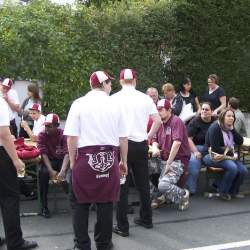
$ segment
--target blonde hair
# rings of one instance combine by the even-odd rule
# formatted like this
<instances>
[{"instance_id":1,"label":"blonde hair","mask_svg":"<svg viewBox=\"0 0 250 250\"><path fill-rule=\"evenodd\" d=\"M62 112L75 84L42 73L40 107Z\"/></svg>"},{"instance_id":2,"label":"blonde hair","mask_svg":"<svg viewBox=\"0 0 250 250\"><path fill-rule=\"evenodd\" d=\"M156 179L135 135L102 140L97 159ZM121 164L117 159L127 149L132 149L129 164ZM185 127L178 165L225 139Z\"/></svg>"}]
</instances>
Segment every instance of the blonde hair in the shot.
<instances>
[{"instance_id":1,"label":"blonde hair","mask_svg":"<svg viewBox=\"0 0 250 250\"><path fill-rule=\"evenodd\" d=\"M162 89L163 95L165 91L175 91L175 89L174 85L170 83L167 83L162 86Z\"/></svg>"}]
</instances>

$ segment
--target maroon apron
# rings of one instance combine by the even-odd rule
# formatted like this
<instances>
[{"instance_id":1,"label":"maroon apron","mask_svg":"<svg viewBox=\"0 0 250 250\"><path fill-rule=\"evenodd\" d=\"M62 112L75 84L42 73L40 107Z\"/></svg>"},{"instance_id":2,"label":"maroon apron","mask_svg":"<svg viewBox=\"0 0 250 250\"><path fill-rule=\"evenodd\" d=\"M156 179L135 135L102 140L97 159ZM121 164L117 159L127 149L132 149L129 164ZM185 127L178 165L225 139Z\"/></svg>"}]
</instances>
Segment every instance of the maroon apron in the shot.
<instances>
[{"instance_id":1,"label":"maroon apron","mask_svg":"<svg viewBox=\"0 0 250 250\"><path fill-rule=\"evenodd\" d=\"M118 147L105 145L103 146L90 146L79 148L78 150L76 162L73 168L72 173L72 184L74 193L78 202L81 203L96 203L113 202L118 201L119 197L120 189L120 174L118 158Z\"/></svg>"}]
</instances>

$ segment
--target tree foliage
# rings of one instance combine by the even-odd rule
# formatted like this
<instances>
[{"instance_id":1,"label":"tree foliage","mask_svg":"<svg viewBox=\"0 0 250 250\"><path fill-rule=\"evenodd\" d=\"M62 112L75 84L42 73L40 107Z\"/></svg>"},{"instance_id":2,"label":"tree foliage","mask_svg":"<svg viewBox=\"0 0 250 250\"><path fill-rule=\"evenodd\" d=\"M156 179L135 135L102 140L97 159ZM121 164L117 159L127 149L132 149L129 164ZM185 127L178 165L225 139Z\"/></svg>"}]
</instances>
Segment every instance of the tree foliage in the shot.
<instances>
[{"instance_id":1,"label":"tree foliage","mask_svg":"<svg viewBox=\"0 0 250 250\"><path fill-rule=\"evenodd\" d=\"M155 86L159 88L165 81L171 81L177 85L179 80L186 74L192 77L194 88L200 93L205 89L207 74L216 73L221 77L221 83L225 88L228 95L240 97L244 107L250 109L250 105L247 99L247 90L250 86L249 82L250 62L250 17L249 13L250 5L250 0L169 0L155 1L151 0L137 1L92 1L93 4L86 5L80 4L76 7L55 5L46 0L34 0L26 6L11 6L7 5L0 9L0 74L15 78L44 80L44 106L46 111L55 112L65 116L72 101L77 97L84 94L89 88L88 78L91 72L100 69L106 69L117 78L114 85L115 89L119 88L118 80L119 70L125 67L130 67L137 70L139 77L138 87L143 90L148 86Z\"/></svg>"}]
</instances>

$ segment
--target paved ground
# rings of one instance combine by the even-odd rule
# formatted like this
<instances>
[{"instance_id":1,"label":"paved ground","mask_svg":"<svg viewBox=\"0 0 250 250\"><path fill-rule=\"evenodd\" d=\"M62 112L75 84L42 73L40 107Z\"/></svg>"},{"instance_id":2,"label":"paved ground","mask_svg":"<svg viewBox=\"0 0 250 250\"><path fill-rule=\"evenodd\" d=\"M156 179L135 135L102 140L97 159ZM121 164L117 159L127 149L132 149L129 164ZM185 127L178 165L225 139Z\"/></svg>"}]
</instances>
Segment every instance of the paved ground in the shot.
<instances>
[{"instance_id":1,"label":"paved ground","mask_svg":"<svg viewBox=\"0 0 250 250\"><path fill-rule=\"evenodd\" d=\"M154 211L154 229L146 229L136 226L133 222L134 215L128 216L131 222L130 237L123 238L113 234L114 249L121 250L151 250L156 249L177 250L233 242L250 240L250 196L240 200L233 200L230 202L226 202L216 199L208 199L201 196L191 197L191 201L190 210L183 212L179 212L173 205L166 206ZM52 249L64 250L72 246L73 240L71 220L71 216L68 210L68 213L62 213L54 214L52 219L45 219L39 216L22 218L22 225L25 237L28 239L35 239L39 244L39 250L54 250ZM26 201L22 203L22 211L34 211L37 207L34 201ZM90 212L90 225L89 229L92 241L93 239L93 227L95 219L95 212ZM60 197L59 203L59 207L65 209L69 208L67 199ZM236 249L250 249L250 246ZM132 193L131 200L137 195ZM52 209L54 202L50 201ZM2 227L0 227L1 236L2 234ZM135 207L137 213L138 207ZM95 249L94 243L92 248Z\"/></svg>"}]
</instances>

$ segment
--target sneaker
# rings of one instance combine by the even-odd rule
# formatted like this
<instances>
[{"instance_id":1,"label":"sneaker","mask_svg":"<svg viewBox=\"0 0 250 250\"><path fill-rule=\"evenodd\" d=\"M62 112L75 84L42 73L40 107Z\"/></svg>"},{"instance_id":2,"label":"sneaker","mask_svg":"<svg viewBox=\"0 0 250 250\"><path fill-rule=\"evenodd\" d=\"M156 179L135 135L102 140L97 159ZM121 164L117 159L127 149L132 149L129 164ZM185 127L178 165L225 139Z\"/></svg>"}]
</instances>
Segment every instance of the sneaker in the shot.
<instances>
[{"instance_id":1,"label":"sneaker","mask_svg":"<svg viewBox=\"0 0 250 250\"><path fill-rule=\"evenodd\" d=\"M150 223L145 223L144 220L143 222L141 218L135 218L134 221L134 223L145 228L149 229L153 228L153 226L152 222Z\"/></svg>"},{"instance_id":2,"label":"sneaker","mask_svg":"<svg viewBox=\"0 0 250 250\"><path fill-rule=\"evenodd\" d=\"M113 230L112 231L117 234L123 237L128 237L129 236L129 232L127 231L123 231L120 229L119 228L116 224L114 227L113 225Z\"/></svg>"},{"instance_id":3,"label":"sneaker","mask_svg":"<svg viewBox=\"0 0 250 250\"><path fill-rule=\"evenodd\" d=\"M158 208L165 203L166 203L166 199L164 195L161 195L161 196L153 200L152 200L151 204L151 208L153 209L157 209Z\"/></svg>"},{"instance_id":4,"label":"sneaker","mask_svg":"<svg viewBox=\"0 0 250 250\"><path fill-rule=\"evenodd\" d=\"M185 193L183 196L183 197L180 202L178 208L178 210L183 211L188 209L189 207L189 198L190 194L188 190L186 189L184 189Z\"/></svg>"},{"instance_id":5,"label":"sneaker","mask_svg":"<svg viewBox=\"0 0 250 250\"><path fill-rule=\"evenodd\" d=\"M45 218L50 218L51 216L49 209L45 207L46 208L42 208L41 215L42 216Z\"/></svg>"},{"instance_id":6,"label":"sneaker","mask_svg":"<svg viewBox=\"0 0 250 250\"><path fill-rule=\"evenodd\" d=\"M229 201L231 200L231 195L226 193L220 193L220 197L222 200Z\"/></svg>"},{"instance_id":7,"label":"sneaker","mask_svg":"<svg viewBox=\"0 0 250 250\"><path fill-rule=\"evenodd\" d=\"M241 199L245 198L245 195L243 194L237 193L239 194L232 194L231 196L232 198Z\"/></svg>"}]
</instances>

